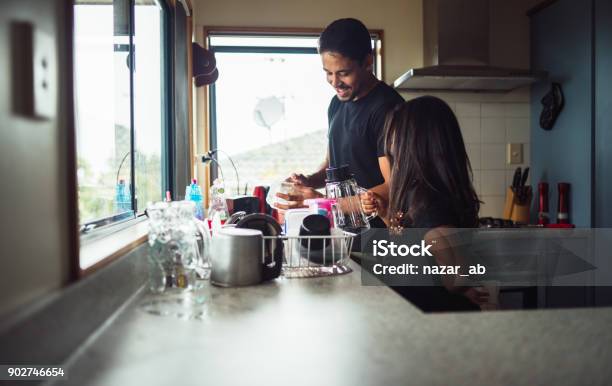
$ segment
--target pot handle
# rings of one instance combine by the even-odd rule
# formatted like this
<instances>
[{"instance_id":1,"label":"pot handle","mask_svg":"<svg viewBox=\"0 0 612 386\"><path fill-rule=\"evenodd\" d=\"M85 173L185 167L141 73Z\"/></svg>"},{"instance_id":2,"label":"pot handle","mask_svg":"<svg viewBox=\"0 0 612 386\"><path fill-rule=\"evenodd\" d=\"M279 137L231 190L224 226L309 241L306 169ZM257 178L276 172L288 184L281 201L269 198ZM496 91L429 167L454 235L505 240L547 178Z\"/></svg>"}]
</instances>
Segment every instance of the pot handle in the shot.
<instances>
[{"instance_id":1,"label":"pot handle","mask_svg":"<svg viewBox=\"0 0 612 386\"><path fill-rule=\"evenodd\" d=\"M262 281L266 281L274 279L280 276L282 265L283 256L284 248L284 241L280 238L272 239L262 240L262 247L264 254L262 261ZM265 253L268 246L267 243L269 243L270 247L273 247L272 255L273 259L273 263L266 263L266 258Z\"/></svg>"}]
</instances>

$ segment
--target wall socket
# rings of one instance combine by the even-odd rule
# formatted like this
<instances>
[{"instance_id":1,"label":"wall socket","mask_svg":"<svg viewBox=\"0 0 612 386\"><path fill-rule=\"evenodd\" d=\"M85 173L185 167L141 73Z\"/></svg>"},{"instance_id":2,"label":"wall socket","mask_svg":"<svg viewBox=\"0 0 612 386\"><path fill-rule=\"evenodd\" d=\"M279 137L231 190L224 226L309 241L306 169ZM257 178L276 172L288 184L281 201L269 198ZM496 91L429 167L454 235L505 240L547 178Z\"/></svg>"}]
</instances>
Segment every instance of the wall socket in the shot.
<instances>
[{"instance_id":1,"label":"wall socket","mask_svg":"<svg viewBox=\"0 0 612 386\"><path fill-rule=\"evenodd\" d=\"M50 119L56 117L57 99L57 84L55 42L53 36L37 28L32 24L28 22L12 21L11 28L12 70L13 74L11 82L13 110L16 114L35 119Z\"/></svg>"},{"instance_id":2,"label":"wall socket","mask_svg":"<svg viewBox=\"0 0 612 386\"><path fill-rule=\"evenodd\" d=\"M523 144L521 143L508 143L507 146L507 164L522 164L523 162Z\"/></svg>"}]
</instances>

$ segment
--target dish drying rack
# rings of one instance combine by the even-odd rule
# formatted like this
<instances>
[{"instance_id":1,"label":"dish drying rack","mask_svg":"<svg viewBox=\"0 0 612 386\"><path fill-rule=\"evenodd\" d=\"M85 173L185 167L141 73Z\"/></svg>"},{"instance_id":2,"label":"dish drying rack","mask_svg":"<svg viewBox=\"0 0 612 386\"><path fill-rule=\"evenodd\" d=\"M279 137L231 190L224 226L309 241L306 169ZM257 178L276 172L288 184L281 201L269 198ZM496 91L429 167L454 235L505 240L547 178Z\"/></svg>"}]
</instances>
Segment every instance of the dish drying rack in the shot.
<instances>
[{"instance_id":1,"label":"dish drying rack","mask_svg":"<svg viewBox=\"0 0 612 386\"><path fill-rule=\"evenodd\" d=\"M352 272L348 262L356 234L337 229L332 231L332 235L318 236L284 235L272 236L263 236L262 247L262 255L265 255L266 243L280 240L284 243L282 276L289 278L304 278L333 276L345 274Z\"/></svg>"}]
</instances>

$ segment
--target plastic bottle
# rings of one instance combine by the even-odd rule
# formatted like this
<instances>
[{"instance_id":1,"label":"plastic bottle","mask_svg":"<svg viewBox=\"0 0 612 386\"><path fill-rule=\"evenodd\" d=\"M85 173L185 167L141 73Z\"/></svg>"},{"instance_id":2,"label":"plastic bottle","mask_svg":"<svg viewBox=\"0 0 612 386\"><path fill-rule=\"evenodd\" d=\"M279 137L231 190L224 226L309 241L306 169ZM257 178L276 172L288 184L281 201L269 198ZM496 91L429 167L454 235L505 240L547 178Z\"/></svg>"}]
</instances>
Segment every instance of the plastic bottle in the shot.
<instances>
[{"instance_id":1,"label":"plastic bottle","mask_svg":"<svg viewBox=\"0 0 612 386\"><path fill-rule=\"evenodd\" d=\"M185 191L185 200L191 200L191 184L189 185L187 185Z\"/></svg>"},{"instance_id":2,"label":"plastic bottle","mask_svg":"<svg viewBox=\"0 0 612 386\"><path fill-rule=\"evenodd\" d=\"M210 199L208 216L213 234L222 227L223 223L228 219L229 215L224 195L225 191L222 179L215 179L210 189Z\"/></svg>"},{"instance_id":3,"label":"plastic bottle","mask_svg":"<svg viewBox=\"0 0 612 386\"><path fill-rule=\"evenodd\" d=\"M116 186L115 205L115 211L119 213L131 210L131 196L129 186L125 182L125 180L121 179Z\"/></svg>"},{"instance_id":4,"label":"plastic bottle","mask_svg":"<svg viewBox=\"0 0 612 386\"><path fill-rule=\"evenodd\" d=\"M195 215L197 219L203 220L204 218L202 193L201 189L199 185L197 185L197 180L193 179L191 184L189 188L189 198L187 198L187 189L186 192L186 200L190 200L195 202L196 206L195 211Z\"/></svg>"}]
</instances>

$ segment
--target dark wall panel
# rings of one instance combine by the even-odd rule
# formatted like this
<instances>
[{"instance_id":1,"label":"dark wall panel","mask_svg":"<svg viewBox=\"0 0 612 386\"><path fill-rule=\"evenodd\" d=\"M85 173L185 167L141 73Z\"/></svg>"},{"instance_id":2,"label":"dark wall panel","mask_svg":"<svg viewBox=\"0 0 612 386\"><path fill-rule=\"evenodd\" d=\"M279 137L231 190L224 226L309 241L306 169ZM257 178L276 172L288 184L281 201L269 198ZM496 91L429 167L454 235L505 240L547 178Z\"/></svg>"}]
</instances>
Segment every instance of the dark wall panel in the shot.
<instances>
[{"instance_id":1,"label":"dark wall panel","mask_svg":"<svg viewBox=\"0 0 612 386\"><path fill-rule=\"evenodd\" d=\"M70 263L76 252L76 195L74 159L74 135L72 121L72 73L69 38L70 2L63 0L46 1L32 0L2 0L0 4L0 89L0 179L2 183L0 206L0 274L0 322L3 313L29 302L40 299L67 283L71 270ZM26 115L16 114L12 107L15 98L14 85L24 79L13 77L15 51L11 43L11 37L19 44L23 41L23 36L11 36L11 26L12 22L25 22L53 38L52 50L56 58L56 65L50 76L51 82L56 84L57 104L53 107L54 115L51 119L36 119Z\"/></svg>"},{"instance_id":2,"label":"dark wall panel","mask_svg":"<svg viewBox=\"0 0 612 386\"><path fill-rule=\"evenodd\" d=\"M612 227L612 82L612 3L608 0L595 0L595 78L596 82L595 93L595 120L596 124L595 137L595 197L594 226L599 227ZM612 287L596 287L595 292L595 301L597 305L612 305ZM610 258L598 263L611 266Z\"/></svg>"},{"instance_id":3,"label":"dark wall panel","mask_svg":"<svg viewBox=\"0 0 612 386\"><path fill-rule=\"evenodd\" d=\"M612 227L612 90L612 3L608 0L595 0L595 17L596 25L595 34L596 38L595 43L595 77L596 81L595 94L595 120L596 124L595 139L595 153L596 157L595 172L595 227Z\"/></svg>"},{"instance_id":4,"label":"dark wall panel","mask_svg":"<svg viewBox=\"0 0 612 386\"><path fill-rule=\"evenodd\" d=\"M570 207L570 220L578 226L591 226L591 158L592 118L591 107L592 87L591 72L592 54L591 44L592 26L591 1L560 0L531 17L531 60L532 69L548 71L551 79L562 84L565 95L565 107L551 132L539 129L539 117L541 110L541 98L549 90L549 84L542 82L535 84L532 88L531 101L531 142L532 182L547 181L551 184L551 216L556 216L557 194L556 183L564 181L572 184Z\"/></svg>"},{"instance_id":5,"label":"dark wall panel","mask_svg":"<svg viewBox=\"0 0 612 386\"><path fill-rule=\"evenodd\" d=\"M189 183L191 177L189 174L190 170L189 147L189 101L188 96L190 83L187 78L188 67L187 62L188 55L187 38L187 17L182 6L177 3L174 15L174 113L174 134L174 166L173 170L174 176L173 186L175 195L174 199L180 198L180 195L184 195L185 186Z\"/></svg>"}]
</instances>

